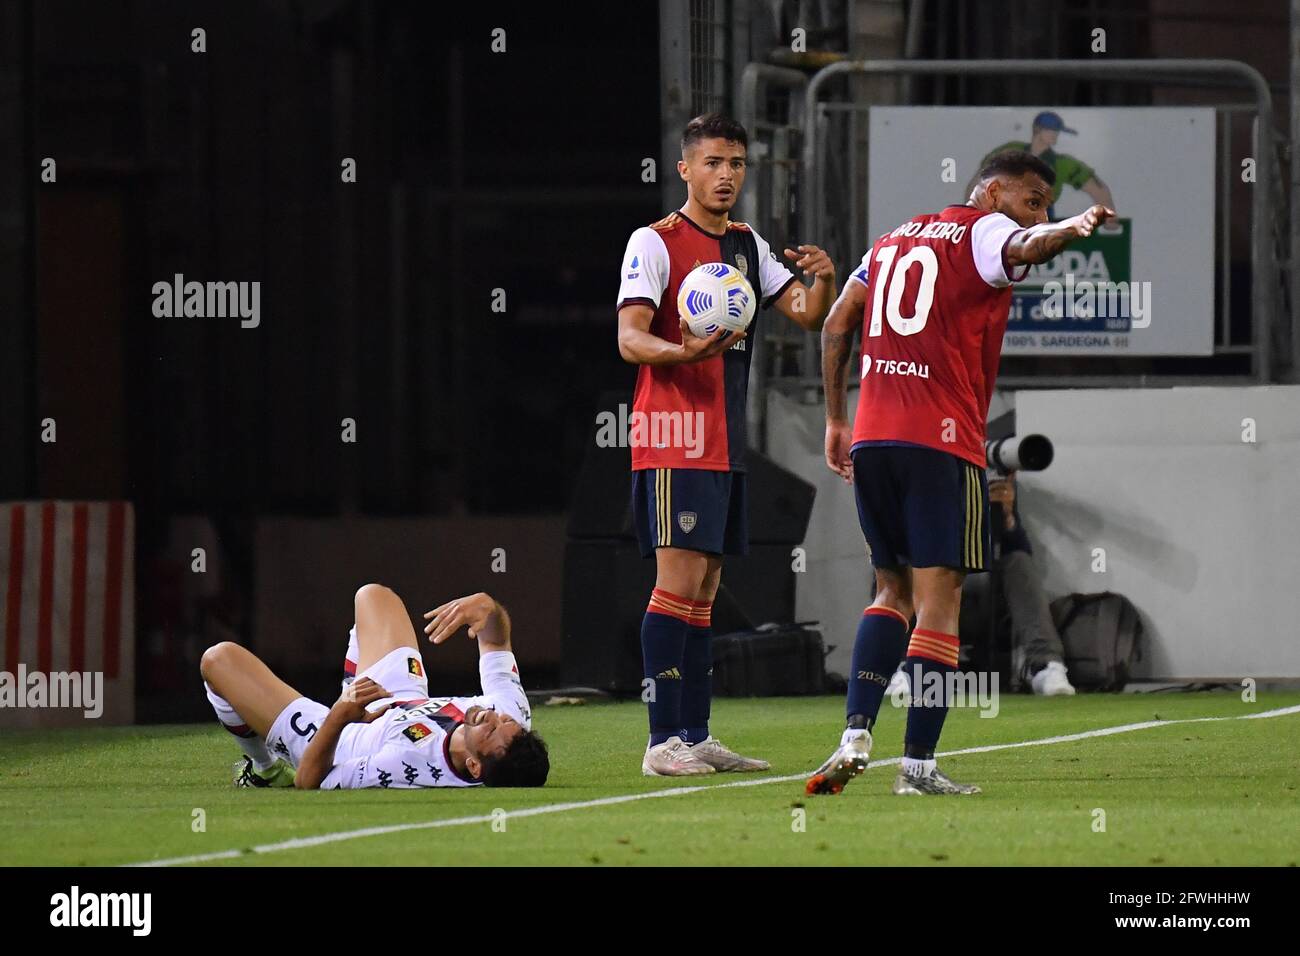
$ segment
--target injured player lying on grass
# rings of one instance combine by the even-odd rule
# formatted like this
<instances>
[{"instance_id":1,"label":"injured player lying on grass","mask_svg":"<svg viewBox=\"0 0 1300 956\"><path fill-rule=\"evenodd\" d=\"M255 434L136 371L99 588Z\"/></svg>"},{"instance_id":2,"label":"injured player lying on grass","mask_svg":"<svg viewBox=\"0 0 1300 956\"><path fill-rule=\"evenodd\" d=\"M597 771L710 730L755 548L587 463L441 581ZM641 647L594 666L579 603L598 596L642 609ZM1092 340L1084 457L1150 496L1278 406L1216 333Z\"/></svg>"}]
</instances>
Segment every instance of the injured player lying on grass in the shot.
<instances>
[{"instance_id":1,"label":"injured player lying on grass","mask_svg":"<svg viewBox=\"0 0 1300 956\"><path fill-rule=\"evenodd\" d=\"M208 649L200 662L207 695L224 727L236 737L246 756L236 772L236 786L337 789L544 785L550 769L545 743L531 729L531 713L511 648L509 616L495 600L483 593L455 599L426 614L425 633L438 645L465 626L479 644L481 696L430 698L425 669L410 618L401 599L387 587L368 583L357 592L354 603L355 623L348 640L343 693L331 708L309 699L278 678L260 659L239 645L225 641Z\"/></svg>"}]
</instances>

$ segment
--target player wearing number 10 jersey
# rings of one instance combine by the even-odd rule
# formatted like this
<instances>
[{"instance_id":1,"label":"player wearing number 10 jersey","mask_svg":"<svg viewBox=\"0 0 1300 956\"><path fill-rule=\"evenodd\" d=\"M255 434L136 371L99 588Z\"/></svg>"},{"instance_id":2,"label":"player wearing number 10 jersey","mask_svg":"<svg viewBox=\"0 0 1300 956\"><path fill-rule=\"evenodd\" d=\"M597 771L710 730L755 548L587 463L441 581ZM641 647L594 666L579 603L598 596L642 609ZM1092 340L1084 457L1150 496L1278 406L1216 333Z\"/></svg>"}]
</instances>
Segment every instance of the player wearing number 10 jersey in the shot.
<instances>
[{"instance_id":1,"label":"player wearing number 10 jersey","mask_svg":"<svg viewBox=\"0 0 1300 956\"><path fill-rule=\"evenodd\" d=\"M896 794L978 793L978 788L954 783L936 768L934 753L948 708L947 694L958 664L958 616L964 575L985 570L990 541L984 445L986 416L995 381L1014 283L1114 214L1101 205L1061 223L1046 224L1054 172L1027 151L1008 151L993 156L981 171L969 203L912 218L877 240L833 307L822 334L824 383L827 408L826 457L829 468L854 485L860 522L875 567L876 597L859 622L848 689L847 724L840 746L807 783L808 793L837 793L866 766L873 727L891 674L903 658L912 689L902 768L893 786ZM845 409L845 381L854 333L862 326L859 405L851 431Z\"/></svg>"}]
</instances>

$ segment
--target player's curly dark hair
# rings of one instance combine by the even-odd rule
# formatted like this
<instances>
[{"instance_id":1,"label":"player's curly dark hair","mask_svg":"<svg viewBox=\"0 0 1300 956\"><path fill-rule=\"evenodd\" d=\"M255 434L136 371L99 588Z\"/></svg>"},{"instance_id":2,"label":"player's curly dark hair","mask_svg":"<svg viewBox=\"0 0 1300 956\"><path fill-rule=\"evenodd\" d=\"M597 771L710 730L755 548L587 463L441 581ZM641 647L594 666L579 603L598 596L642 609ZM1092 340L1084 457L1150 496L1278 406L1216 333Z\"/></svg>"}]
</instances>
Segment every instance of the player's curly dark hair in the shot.
<instances>
[{"instance_id":1,"label":"player's curly dark hair","mask_svg":"<svg viewBox=\"0 0 1300 956\"><path fill-rule=\"evenodd\" d=\"M1017 178L1031 172L1039 176L1050 186L1054 185L1056 177L1055 171L1044 161L1025 150L1005 150L992 155L978 174L981 181L1000 175L1006 175Z\"/></svg>"},{"instance_id":2,"label":"player's curly dark hair","mask_svg":"<svg viewBox=\"0 0 1300 956\"><path fill-rule=\"evenodd\" d=\"M742 124L718 112L709 112L696 117L689 121L683 132L681 140L681 148L684 154L689 146L703 139L710 138L719 138L738 143L747 148L748 143L747 132Z\"/></svg>"},{"instance_id":3,"label":"player's curly dark hair","mask_svg":"<svg viewBox=\"0 0 1300 956\"><path fill-rule=\"evenodd\" d=\"M539 787L545 785L550 769L548 750L544 740L535 732L527 731L516 735L501 755L486 755L482 758L480 779L486 787Z\"/></svg>"}]
</instances>

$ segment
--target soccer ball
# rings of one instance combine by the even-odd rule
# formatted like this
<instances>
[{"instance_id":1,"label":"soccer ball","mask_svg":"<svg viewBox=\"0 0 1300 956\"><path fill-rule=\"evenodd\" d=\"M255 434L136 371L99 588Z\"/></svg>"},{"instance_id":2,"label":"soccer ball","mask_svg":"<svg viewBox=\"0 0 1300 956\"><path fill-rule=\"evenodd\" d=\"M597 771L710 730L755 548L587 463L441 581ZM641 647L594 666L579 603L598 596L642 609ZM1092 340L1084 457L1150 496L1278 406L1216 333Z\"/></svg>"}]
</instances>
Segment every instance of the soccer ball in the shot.
<instances>
[{"instance_id":1,"label":"soccer ball","mask_svg":"<svg viewBox=\"0 0 1300 956\"><path fill-rule=\"evenodd\" d=\"M692 333L700 337L712 336L720 327L732 331L745 331L753 319L757 303L752 287L742 272L730 265L717 261L696 266L681 282L677 298L678 315L686 320Z\"/></svg>"}]
</instances>

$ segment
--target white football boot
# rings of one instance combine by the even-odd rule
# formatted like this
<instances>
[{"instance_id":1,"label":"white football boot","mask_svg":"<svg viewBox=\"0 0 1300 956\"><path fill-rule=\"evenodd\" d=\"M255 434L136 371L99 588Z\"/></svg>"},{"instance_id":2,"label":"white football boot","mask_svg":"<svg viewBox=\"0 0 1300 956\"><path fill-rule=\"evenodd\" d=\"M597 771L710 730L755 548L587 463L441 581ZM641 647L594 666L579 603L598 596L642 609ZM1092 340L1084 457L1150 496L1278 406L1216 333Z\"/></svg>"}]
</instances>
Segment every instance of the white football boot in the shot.
<instances>
[{"instance_id":1,"label":"white football boot","mask_svg":"<svg viewBox=\"0 0 1300 956\"><path fill-rule=\"evenodd\" d=\"M870 733L864 729L845 729L840 747L824 762L806 783L805 790L807 795L828 794L839 794L850 780L862 773L867 767L873 741Z\"/></svg>"},{"instance_id":2,"label":"white football boot","mask_svg":"<svg viewBox=\"0 0 1300 956\"><path fill-rule=\"evenodd\" d=\"M689 746L691 754L709 765L717 772L746 772L770 770L770 763L761 759L742 756L730 750L718 740L711 735L704 740Z\"/></svg>"},{"instance_id":3,"label":"white football boot","mask_svg":"<svg viewBox=\"0 0 1300 956\"><path fill-rule=\"evenodd\" d=\"M927 775L912 775L900 770L891 789L895 795L945 795L950 794L969 795L982 793L978 786L955 783L936 767Z\"/></svg>"},{"instance_id":4,"label":"white football boot","mask_svg":"<svg viewBox=\"0 0 1300 956\"><path fill-rule=\"evenodd\" d=\"M689 746L678 736L672 736L662 743L654 746L647 746L642 765L642 774L648 776L685 776L711 774L715 772L715 768L694 754Z\"/></svg>"}]
</instances>

